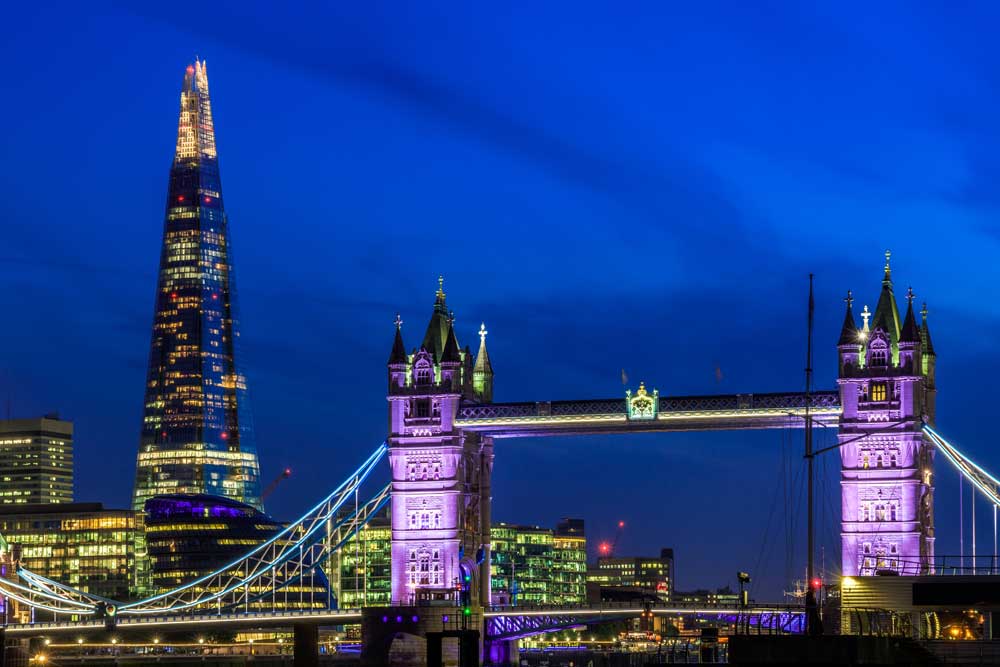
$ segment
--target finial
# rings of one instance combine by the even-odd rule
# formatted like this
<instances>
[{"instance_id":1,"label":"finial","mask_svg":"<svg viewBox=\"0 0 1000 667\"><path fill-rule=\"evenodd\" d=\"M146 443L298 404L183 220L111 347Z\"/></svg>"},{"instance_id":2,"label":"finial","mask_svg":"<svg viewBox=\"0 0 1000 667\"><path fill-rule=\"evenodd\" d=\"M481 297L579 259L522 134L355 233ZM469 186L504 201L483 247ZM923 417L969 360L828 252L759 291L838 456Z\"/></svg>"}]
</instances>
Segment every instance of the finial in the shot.
<instances>
[{"instance_id":1,"label":"finial","mask_svg":"<svg viewBox=\"0 0 1000 667\"><path fill-rule=\"evenodd\" d=\"M848 309L852 308L853 301L852 290L849 289L847 292L847 296L844 300L847 304Z\"/></svg>"},{"instance_id":2,"label":"finial","mask_svg":"<svg viewBox=\"0 0 1000 667\"><path fill-rule=\"evenodd\" d=\"M403 321L399 313L398 314L397 312L396 317L394 322L398 331L400 330L403 323Z\"/></svg>"},{"instance_id":3,"label":"finial","mask_svg":"<svg viewBox=\"0 0 1000 667\"><path fill-rule=\"evenodd\" d=\"M448 321L449 325L453 326L455 321L455 318L454 311L449 311L448 316Z\"/></svg>"},{"instance_id":4,"label":"finial","mask_svg":"<svg viewBox=\"0 0 1000 667\"><path fill-rule=\"evenodd\" d=\"M889 280L891 277L891 270L890 265L891 251L887 249L885 252L885 264L884 268L885 272L885 280Z\"/></svg>"},{"instance_id":5,"label":"finial","mask_svg":"<svg viewBox=\"0 0 1000 667\"><path fill-rule=\"evenodd\" d=\"M481 345L485 345L485 339L488 333L485 326L485 323L483 322L479 331L479 335L481 339Z\"/></svg>"},{"instance_id":6,"label":"finial","mask_svg":"<svg viewBox=\"0 0 1000 667\"><path fill-rule=\"evenodd\" d=\"M924 302L921 311L922 318L923 324L927 324L926 323L928 312L928 310L926 302Z\"/></svg>"},{"instance_id":7,"label":"finial","mask_svg":"<svg viewBox=\"0 0 1000 667\"><path fill-rule=\"evenodd\" d=\"M869 319L872 314L869 310L868 306L865 305L861 314L863 321L863 331L869 331Z\"/></svg>"},{"instance_id":8,"label":"finial","mask_svg":"<svg viewBox=\"0 0 1000 667\"><path fill-rule=\"evenodd\" d=\"M912 305L915 295L913 291L912 287L908 287L907 294L906 298L907 298L909 304L912 308Z\"/></svg>"}]
</instances>

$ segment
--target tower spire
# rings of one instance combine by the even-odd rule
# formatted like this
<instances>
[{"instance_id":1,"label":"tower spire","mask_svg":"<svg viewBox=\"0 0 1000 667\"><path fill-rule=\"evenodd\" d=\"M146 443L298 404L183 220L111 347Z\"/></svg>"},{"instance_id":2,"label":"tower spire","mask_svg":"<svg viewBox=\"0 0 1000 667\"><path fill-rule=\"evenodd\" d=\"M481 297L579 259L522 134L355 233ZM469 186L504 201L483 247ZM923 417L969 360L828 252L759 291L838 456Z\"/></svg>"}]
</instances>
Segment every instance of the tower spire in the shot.
<instances>
[{"instance_id":1,"label":"tower spire","mask_svg":"<svg viewBox=\"0 0 1000 667\"><path fill-rule=\"evenodd\" d=\"M403 322L398 312L394 322L396 328L393 345L387 365L406 364L408 359L402 337L401 330Z\"/></svg>"},{"instance_id":2,"label":"tower spire","mask_svg":"<svg viewBox=\"0 0 1000 667\"><path fill-rule=\"evenodd\" d=\"M853 298L852 291L848 290L847 295L844 300L846 304L845 318L843 323L838 345L858 345L858 332L852 310Z\"/></svg>"},{"instance_id":3,"label":"tower spire","mask_svg":"<svg viewBox=\"0 0 1000 667\"><path fill-rule=\"evenodd\" d=\"M914 294L911 286L907 292L908 307L900 336L899 342L914 343L921 341L921 333L916 324L913 309Z\"/></svg>"},{"instance_id":4,"label":"tower spire","mask_svg":"<svg viewBox=\"0 0 1000 667\"><path fill-rule=\"evenodd\" d=\"M494 375L486 344L486 337L488 332L483 321L478 332L481 340L473 371L473 387L477 397L480 401L488 403L492 402L493 392L493 379Z\"/></svg>"},{"instance_id":5,"label":"tower spire","mask_svg":"<svg viewBox=\"0 0 1000 667\"><path fill-rule=\"evenodd\" d=\"M881 328L889 338L895 352L901 329L899 313L893 291L890 262L891 252L886 249L885 256L884 277L882 283L882 288L873 318L872 329Z\"/></svg>"}]
</instances>

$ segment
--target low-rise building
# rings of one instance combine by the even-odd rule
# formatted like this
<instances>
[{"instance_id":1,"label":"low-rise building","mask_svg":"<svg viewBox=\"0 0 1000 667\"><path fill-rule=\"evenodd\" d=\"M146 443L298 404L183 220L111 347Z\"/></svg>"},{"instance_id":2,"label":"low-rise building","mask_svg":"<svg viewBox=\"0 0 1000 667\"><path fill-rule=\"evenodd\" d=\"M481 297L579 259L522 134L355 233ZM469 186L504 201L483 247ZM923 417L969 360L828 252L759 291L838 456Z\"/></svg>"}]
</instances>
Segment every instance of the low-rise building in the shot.
<instances>
[{"instance_id":1,"label":"low-rise building","mask_svg":"<svg viewBox=\"0 0 1000 667\"><path fill-rule=\"evenodd\" d=\"M563 519L555 530L536 526L501 523L493 525L491 529L491 586L493 602L497 604L526 605L531 604L581 604L586 601L586 544L583 521L578 519Z\"/></svg>"},{"instance_id":2,"label":"low-rise building","mask_svg":"<svg viewBox=\"0 0 1000 667\"><path fill-rule=\"evenodd\" d=\"M591 602L636 600L669 602L673 597L674 565L673 548L663 548L659 557L599 557L596 565L588 569L587 578L588 598Z\"/></svg>"},{"instance_id":3,"label":"low-rise building","mask_svg":"<svg viewBox=\"0 0 1000 667\"><path fill-rule=\"evenodd\" d=\"M101 503L62 503L56 504L0 505L0 533L11 547L20 547L20 565L38 574L92 594L113 599L124 600L143 592L146 586L146 549L142 515L132 510L118 509L105 509Z\"/></svg>"}]
</instances>

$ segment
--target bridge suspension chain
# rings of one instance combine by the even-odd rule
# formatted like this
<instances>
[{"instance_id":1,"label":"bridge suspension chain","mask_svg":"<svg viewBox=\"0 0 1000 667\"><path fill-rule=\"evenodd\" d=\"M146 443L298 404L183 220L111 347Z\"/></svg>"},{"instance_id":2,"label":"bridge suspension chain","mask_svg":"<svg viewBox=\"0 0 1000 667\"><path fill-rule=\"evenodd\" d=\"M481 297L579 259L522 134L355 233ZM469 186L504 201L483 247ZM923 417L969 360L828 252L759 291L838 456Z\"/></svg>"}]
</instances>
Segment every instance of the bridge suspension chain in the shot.
<instances>
[{"instance_id":1,"label":"bridge suspension chain","mask_svg":"<svg viewBox=\"0 0 1000 667\"><path fill-rule=\"evenodd\" d=\"M388 503L390 484L383 487L374 497L343 517L336 516L386 455L389 447L383 442L354 472L331 493L301 517L268 540L216 571L171 590L139 600L124 603L87 593L22 568L16 571L22 583L0 577L0 596L8 597L30 607L55 613L88 616L100 613L151 614L170 613L212 604L212 611L244 606L294 582L312 572L333 553L340 549Z\"/></svg>"},{"instance_id":2,"label":"bridge suspension chain","mask_svg":"<svg viewBox=\"0 0 1000 667\"><path fill-rule=\"evenodd\" d=\"M933 428L925 424L923 430L930 440L960 474L982 492L984 496L996 506L1000 506L1000 481L974 462L951 444Z\"/></svg>"}]
</instances>

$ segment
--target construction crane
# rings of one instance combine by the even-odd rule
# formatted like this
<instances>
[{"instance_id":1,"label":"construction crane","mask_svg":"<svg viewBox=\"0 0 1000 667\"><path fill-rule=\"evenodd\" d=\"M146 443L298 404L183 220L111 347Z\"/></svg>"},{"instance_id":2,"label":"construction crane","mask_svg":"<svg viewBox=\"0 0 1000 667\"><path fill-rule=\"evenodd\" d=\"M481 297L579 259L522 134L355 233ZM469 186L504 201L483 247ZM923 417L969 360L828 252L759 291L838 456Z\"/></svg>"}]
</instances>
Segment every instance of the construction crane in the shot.
<instances>
[{"instance_id":1,"label":"construction crane","mask_svg":"<svg viewBox=\"0 0 1000 667\"><path fill-rule=\"evenodd\" d=\"M617 543L625 527L625 522L621 520L617 522L617 527L613 541L610 545L607 541L603 542L599 545L599 552L601 556L609 557L613 557L617 546Z\"/></svg>"},{"instance_id":2,"label":"construction crane","mask_svg":"<svg viewBox=\"0 0 1000 667\"><path fill-rule=\"evenodd\" d=\"M291 468L285 468L268 486L263 492L261 498L262 501L268 498L276 489L283 480L289 478L291 474Z\"/></svg>"}]
</instances>

